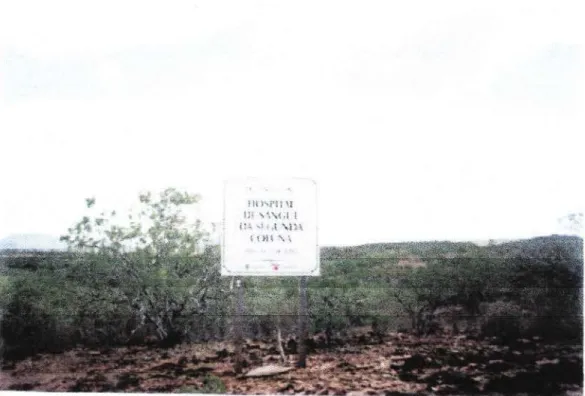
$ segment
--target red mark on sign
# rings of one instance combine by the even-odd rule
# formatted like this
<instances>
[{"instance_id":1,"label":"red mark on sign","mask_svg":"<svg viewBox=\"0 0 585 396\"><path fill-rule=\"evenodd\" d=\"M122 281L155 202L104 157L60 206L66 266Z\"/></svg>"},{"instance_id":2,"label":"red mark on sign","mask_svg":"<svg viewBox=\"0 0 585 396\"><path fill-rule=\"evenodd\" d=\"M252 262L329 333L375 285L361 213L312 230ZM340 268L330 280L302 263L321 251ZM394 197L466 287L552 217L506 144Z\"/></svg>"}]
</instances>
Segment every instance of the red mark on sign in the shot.
<instances>
[{"instance_id":1,"label":"red mark on sign","mask_svg":"<svg viewBox=\"0 0 585 396\"><path fill-rule=\"evenodd\" d=\"M279 267L278 264L274 263L272 265L273 270L276 270L274 271L278 270Z\"/></svg>"}]
</instances>

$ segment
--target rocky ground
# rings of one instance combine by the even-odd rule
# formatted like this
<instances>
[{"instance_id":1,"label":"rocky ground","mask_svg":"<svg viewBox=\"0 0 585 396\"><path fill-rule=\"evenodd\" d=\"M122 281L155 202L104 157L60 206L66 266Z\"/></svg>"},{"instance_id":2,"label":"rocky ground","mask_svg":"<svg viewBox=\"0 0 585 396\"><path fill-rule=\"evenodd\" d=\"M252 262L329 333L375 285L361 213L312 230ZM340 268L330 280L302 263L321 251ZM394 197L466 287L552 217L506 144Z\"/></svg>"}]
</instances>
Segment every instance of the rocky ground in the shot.
<instances>
[{"instance_id":1,"label":"rocky ground","mask_svg":"<svg viewBox=\"0 0 585 396\"><path fill-rule=\"evenodd\" d=\"M548 344L537 338L516 340L506 345L500 345L490 340L478 341L461 336L455 337L440 336L420 337L398 333L387 334L382 340L365 331L357 332L330 348L325 348L319 336L312 339L312 352L308 358L308 367L272 376L249 378L235 375L232 369L233 354L230 343L215 343L181 346L171 349L159 349L148 347L130 347L95 350L79 349L56 355L40 355L15 363L6 362L0 375L0 390L15 390L95 392L180 392L258 394L381 394L392 395L437 394L509 394L582 395L583 370L582 365L582 345ZM248 340L245 346L246 370L265 365L279 363L279 353L274 344ZM287 344L287 352L295 353L295 342ZM292 365L296 356L290 355Z\"/></svg>"}]
</instances>

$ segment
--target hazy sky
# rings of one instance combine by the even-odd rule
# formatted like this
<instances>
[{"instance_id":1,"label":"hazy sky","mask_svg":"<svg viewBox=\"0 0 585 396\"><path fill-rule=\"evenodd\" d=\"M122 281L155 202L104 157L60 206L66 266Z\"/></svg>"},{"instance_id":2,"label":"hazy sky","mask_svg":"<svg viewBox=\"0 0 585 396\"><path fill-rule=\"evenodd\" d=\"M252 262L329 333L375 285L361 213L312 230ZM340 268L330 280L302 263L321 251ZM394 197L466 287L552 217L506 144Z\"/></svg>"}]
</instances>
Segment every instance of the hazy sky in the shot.
<instances>
[{"instance_id":1,"label":"hazy sky","mask_svg":"<svg viewBox=\"0 0 585 396\"><path fill-rule=\"evenodd\" d=\"M20 0L0 3L0 237L21 232L60 234L82 214L87 195L116 209L128 206L141 190L174 186L203 194L204 221L220 221L223 179L244 176L292 176L313 178L318 182L320 240L325 244L348 244L394 240L514 238L558 232L557 218L571 211L584 211L583 154L580 136L585 131L584 106L583 12L580 1L229 1L210 0L136 1Z\"/></svg>"}]
</instances>

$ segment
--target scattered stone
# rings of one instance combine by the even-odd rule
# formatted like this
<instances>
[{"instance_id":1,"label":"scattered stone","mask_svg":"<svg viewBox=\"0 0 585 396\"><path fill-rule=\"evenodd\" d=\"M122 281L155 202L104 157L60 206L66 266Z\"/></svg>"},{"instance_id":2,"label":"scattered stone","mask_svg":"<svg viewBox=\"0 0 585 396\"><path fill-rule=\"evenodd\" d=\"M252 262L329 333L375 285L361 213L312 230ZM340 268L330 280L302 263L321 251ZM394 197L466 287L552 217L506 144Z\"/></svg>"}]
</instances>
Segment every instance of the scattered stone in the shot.
<instances>
[{"instance_id":1,"label":"scattered stone","mask_svg":"<svg viewBox=\"0 0 585 396\"><path fill-rule=\"evenodd\" d=\"M283 386L278 389L278 392L285 392L290 390L294 390L294 385L292 383L288 382Z\"/></svg>"},{"instance_id":2,"label":"scattered stone","mask_svg":"<svg viewBox=\"0 0 585 396\"><path fill-rule=\"evenodd\" d=\"M557 358L549 360L550 359L545 358L541 360L539 360L535 362L537 366L543 365L546 364L557 364L559 363L559 359Z\"/></svg>"},{"instance_id":3,"label":"scattered stone","mask_svg":"<svg viewBox=\"0 0 585 396\"><path fill-rule=\"evenodd\" d=\"M277 375L291 371L293 367L285 367L274 365L267 365L250 370L249 372L245 374L245 377L260 377Z\"/></svg>"}]
</instances>

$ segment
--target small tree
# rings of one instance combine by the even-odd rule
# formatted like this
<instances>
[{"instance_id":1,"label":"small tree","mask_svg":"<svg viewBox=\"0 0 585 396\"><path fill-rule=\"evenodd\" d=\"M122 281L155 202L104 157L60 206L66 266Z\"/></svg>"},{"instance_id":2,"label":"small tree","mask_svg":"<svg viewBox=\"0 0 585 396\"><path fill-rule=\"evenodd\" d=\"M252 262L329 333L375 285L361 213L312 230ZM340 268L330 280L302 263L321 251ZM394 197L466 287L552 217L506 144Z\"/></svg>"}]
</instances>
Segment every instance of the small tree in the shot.
<instances>
[{"instance_id":1,"label":"small tree","mask_svg":"<svg viewBox=\"0 0 585 396\"><path fill-rule=\"evenodd\" d=\"M80 258L72 268L78 271L77 276L82 277L93 284L94 301L115 300L117 304L125 304L135 316L136 324L130 334L149 324L153 326L159 341L172 344L182 341L188 333L188 324L194 315L206 314L210 296L219 297L216 292L220 285L219 263L208 250L204 249L206 234L202 229L200 220L189 221L184 211L199 202L200 197L168 188L155 198L151 193L140 194L138 212L130 211L124 221L119 221L115 211L92 216L85 216L60 239L67 242L70 250L81 253ZM87 207L91 210L95 204L95 199L86 199Z\"/></svg>"},{"instance_id":2,"label":"small tree","mask_svg":"<svg viewBox=\"0 0 585 396\"><path fill-rule=\"evenodd\" d=\"M429 322L429 318L435 308L429 287L426 277L427 271L423 268L411 269L402 277L396 280L394 287L390 289L391 295L400 305L410 320L412 329L415 333L420 334L424 333Z\"/></svg>"}]
</instances>

